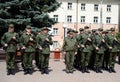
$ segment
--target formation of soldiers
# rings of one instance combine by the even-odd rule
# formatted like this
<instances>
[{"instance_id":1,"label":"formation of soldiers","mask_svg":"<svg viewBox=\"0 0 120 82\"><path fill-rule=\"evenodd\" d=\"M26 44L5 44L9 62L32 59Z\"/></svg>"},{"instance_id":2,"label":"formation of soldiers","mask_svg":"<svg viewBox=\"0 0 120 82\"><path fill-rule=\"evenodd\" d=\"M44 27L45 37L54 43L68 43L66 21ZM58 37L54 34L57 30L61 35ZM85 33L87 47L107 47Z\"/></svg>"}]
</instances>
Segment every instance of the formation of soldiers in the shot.
<instances>
[{"instance_id":1,"label":"formation of soldiers","mask_svg":"<svg viewBox=\"0 0 120 82\"><path fill-rule=\"evenodd\" d=\"M109 71L110 73L114 72L115 73L116 72L114 68L115 68L116 56L118 55L120 47L120 42L118 38L116 37L115 30L116 29L112 28L108 31L103 31L103 29L102 28L98 28L100 29L90 31L88 26L85 26L83 30L82 28L79 29L80 33L78 35L78 32L71 29L69 29L67 33L67 37L64 38L63 46L62 47L62 51L65 56L66 73L72 73L74 72L74 68L76 68L82 72L83 73L90 73L89 69L92 69L96 71L96 73L102 73L102 70L105 69ZM23 70L24 68L24 74L32 74L33 72L33 68L32 64L34 54L35 55L35 59L37 67L38 67L41 72L41 74L49 74L49 70L48 69L49 65L50 47L53 43L51 35L47 34L50 30L49 29L45 27L40 29L40 30L36 35L32 33L31 26L26 26L25 30L20 36L18 33L14 32L14 25L12 24L10 24L8 30L3 36L1 40L1 44L2 44L4 49L6 52L6 59L7 75L15 75L15 60L17 52L18 51L20 51L22 55L21 55ZM119 61L120 59L120 54L119 56Z\"/></svg>"},{"instance_id":2,"label":"formation of soldiers","mask_svg":"<svg viewBox=\"0 0 120 82\"><path fill-rule=\"evenodd\" d=\"M103 73L102 69L103 70L106 70L110 72L111 73L116 73L115 69L116 58L118 54L120 57L119 52L120 46L120 42L115 32L115 28L112 28L108 30L104 31L103 30L102 28L96 29L92 29L94 30L90 31L88 26L85 26L82 30L82 28L79 29L80 33L78 34L76 33L79 33L71 29L69 29L67 33L68 35L64 40L63 46L62 49L64 55L65 53L66 74L67 73L73 73L74 71L74 67L81 71L83 73L90 73L89 69L90 70L94 70L97 73Z\"/></svg>"},{"instance_id":3,"label":"formation of soldiers","mask_svg":"<svg viewBox=\"0 0 120 82\"><path fill-rule=\"evenodd\" d=\"M27 74L32 74L33 72L33 65L32 67L33 56L35 53L37 49L37 55L38 59L36 63L36 64L41 72L41 74L49 74L48 65L49 67L49 61L50 49L50 45L52 45L52 39L50 35L48 34L49 30L49 29L45 27L41 29L37 35L32 34L31 30L31 26L26 26L25 30L19 37L18 33L14 32L14 26L15 25L11 24L9 26L8 32L6 32L3 36L1 40L1 44L2 44L4 49L6 52L6 59L7 71L7 75L15 75L15 59L17 51L21 51L22 66L23 66L25 76Z\"/></svg>"}]
</instances>

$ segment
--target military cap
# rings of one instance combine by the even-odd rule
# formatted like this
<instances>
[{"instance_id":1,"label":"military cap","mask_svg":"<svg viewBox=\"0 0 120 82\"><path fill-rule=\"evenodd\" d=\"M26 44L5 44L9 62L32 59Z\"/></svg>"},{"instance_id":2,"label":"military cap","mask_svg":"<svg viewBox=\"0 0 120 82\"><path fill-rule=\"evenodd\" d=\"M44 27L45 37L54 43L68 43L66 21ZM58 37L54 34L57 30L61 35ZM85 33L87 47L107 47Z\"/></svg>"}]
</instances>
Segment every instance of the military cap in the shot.
<instances>
[{"instance_id":1,"label":"military cap","mask_svg":"<svg viewBox=\"0 0 120 82\"><path fill-rule=\"evenodd\" d=\"M79 31L84 31L84 29L82 28L80 28Z\"/></svg>"},{"instance_id":2,"label":"military cap","mask_svg":"<svg viewBox=\"0 0 120 82\"><path fill-rule=\"evenodd\" d=\"M109 33L109 30L105 30L104 33Z\"/></svg>"},{"instance_id":3,"label":"military cap","mask_svg":"<svg viewBox=\"0 0 120 82\"><path fill-rule=\"evenodd\" d=\"M27 24L26 29L31 29L31 27L32 26L28 25Z\"/></svg>"},{"instance_id":4,"label":"military cap","mask_svg":"<svg viewBox=\"0 0 120 82\"><path fill-rule=\"evenodd\" d=\"M97 30L96 29L92 29L92 32L96 32Z\"/></svg>"},{"instance_id":5,"label":"military cap","mask_svg":"<svg viewBox=\"0 0 120 82\"><path fill-rule=\"evenodd\" d=\"M10 23L9 28L14 28L14 26L15 25L11 24Z\"/></svg>"},{"instance_id":6,"label":"military cap","mask_svg":"<svg viewBox=\"0 0 120 82\"><path fill-rule=\"evenodd\" d=\"M78 33L78 31L76 30L73 32Z\"/></svg>"},{"instance_id":7,"label":"military cap","mask_svg":"<svg viewBox=\"0 0 120 82\"><path fill-rule=\"evenodd\" d=\"M46 30L50 31L51 30L46 27L44 27L40 29L41 31Z\"/></svg>"},{"instance_id":8,"label":"military cap","mask_svg":"<svg viewBox=\"0 0 120 82\"><path fill-rule=\"evenodd\" d=\"M89 27L87 26L85 26L84 29L89 29Z\"/></svg>"},{"instance_id":9,"label":"military cap","mask_svg":"<svg viewBox=\"0 0 120 82\"><path fill-rule=\"evenodd\" d=\"M98 31L103 31L103 28L98 28Z\"/></svg>"},{"instance_id":10,"label":"military cap","mask_svg":"<svg viewBox=\"0 0 120 82\"><path fill-rule=\"evenodd\" d=\"M115 31L115 28L111 28L110 31Z\"/></svg>"},{"instance_id":11,"label":"military cap","mask_svg":"<svg viewBox=\"0 0 120 82\"><path fill-rule=\"evenodd\" d=\"M67 31L67 34L71 34L75 33L71 30Z\"/></svg>"}]
</instances>

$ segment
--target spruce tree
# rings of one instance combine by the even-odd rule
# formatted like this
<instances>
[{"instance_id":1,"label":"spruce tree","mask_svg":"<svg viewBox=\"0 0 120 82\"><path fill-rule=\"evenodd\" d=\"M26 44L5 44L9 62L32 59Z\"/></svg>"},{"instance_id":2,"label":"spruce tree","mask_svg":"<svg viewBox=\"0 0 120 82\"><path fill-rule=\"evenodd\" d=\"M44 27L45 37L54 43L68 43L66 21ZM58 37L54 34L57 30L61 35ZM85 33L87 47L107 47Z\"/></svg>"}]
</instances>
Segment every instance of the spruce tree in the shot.
<instances>
[{"instance_id":1,"label":"spruce tree","mask_svg":"<svg viewBox=\"0 0 120 82\"><path fill-rule=\"evenodd\" d=\"M18 29L19 26L19 30L20 29L24 28L24 26L28 25L28 24L34 27L39 27L37 28L45 27L43 26L49 27L54 24L55 24L55 22L52 17L51 19L48 14L51 12L53 12L60 6L60 2L59 4L56 0L0 0L0 27L4 27L4 28L8 26L8 24L12 23L16 25Z\"/></svg>"}]
</instances>

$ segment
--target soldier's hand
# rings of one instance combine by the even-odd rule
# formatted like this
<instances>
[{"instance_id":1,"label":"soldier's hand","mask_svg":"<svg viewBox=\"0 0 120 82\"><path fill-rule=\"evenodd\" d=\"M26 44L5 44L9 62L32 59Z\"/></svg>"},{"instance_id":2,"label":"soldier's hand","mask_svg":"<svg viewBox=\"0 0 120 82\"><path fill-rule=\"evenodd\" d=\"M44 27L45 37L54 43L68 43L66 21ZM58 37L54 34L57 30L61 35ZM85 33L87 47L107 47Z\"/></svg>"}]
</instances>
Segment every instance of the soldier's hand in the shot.
<instances>
[{"instance_id":1,"label":"soldier's hand","mask_svg":"<svg viewBox=\"0 0 120 82\"><path fill-rule=\"evenodd\" d=\"M105 42L104 38L103 40L102 38L102 42Z\"/></svg>"},{"instance_id":2,"label":"soldier's hand","mask_svg":"<svg viewBox=\"0 0 120 82\"><path fill-rule=\"evenodd\" d=\"M117 38L114 38L115 41L118 41Z\"/></svg>"},{"instance_id":3,"label":"soldier's hand","mask_svg":"<svg viewBox=\"0 0 120 82\"><path fill-rule=\"evenodd\" d=\"M88 39L89 41L93 41L89 38Z\"/></svg>"},{"instance_id":4,"label":"soldier's hand","mask_svg":"<svg viewBox=\"0 0 120 82\"><path fill-rule=\"evenodd\" d=\"M79 48L80 48L79 44L78 47Z\"/></svg>"},{"instance_id":5,"label":"soldier's hand","mask_svg":"<svg viewBox=\"0 0 120 82\"><path fill-rule=\"evenodd\" d=\"M25 45L24 47L23 45L22 49L26 49Z\"/></svg>"},{"instance_id":6,"label":"soldier's hand","mask_svg":"<svg viewBox=\"0 0 120 82\"><path fill-rule=\"evenodd\" d=\"M83 48L86 46L82 45L80 46Z\"/></svg>"},{"instance_id":7,"label":"soldier's hand","mask_svg":"<svg viewBox=\"0 0 120 82\"><path fill-rule=\"evenodd\" d=\"M30 41L33 41L33 38L30 37Z\"/></svg>"},{"instance_id":8,"label":"soldier's hand","mask_svg":"<svg viewBox=\"0 0 120 82\"><path fill-rule=\"evenodd\" d=\"M6 47L9 45L7 44L3 45Z\"/></svg>"},{"instance_id":9,"label":"soldier's hand","mask_svg":"<svg viewBox=\"0 0 120 82\"><path fill-rule=\"evenodd\" d=\"M66 53L64 50L63 52L64 56Z\"/></svg>"},{"instance_id":10,"label":"soldier's hand","mask_svg":"<svg viewBox=\"0 0 120 82\"><path fill-rule=\"evenodd\" d=\"M16 38L14 35L13 37L14 41Z\"/></svg>"},{"instance_id":11,"label":"soldier's hand","mask_svg":"<svg viewBox=\"0 0 120 82\"><path fill-rule=\"evenodd\" d=\"M109 48L110 49L112 49L111 45Z\"/></svg>"},{"instance_id":12,"label":"soldier's hand","mask_svg":"<svg viewBox=\"0 0 120 82\"><path fill-rule=\"evenodd\" d=\"M75 55L77 55L77 52L75 52Z\"/></svg>"},{"instance_id":13,"label":"soldier's hand","mask_svg":"<svg viewBox=\"0 0 120 82\"><path fill-rule=\"evenodd\" d=\"M49 39L48 38L44 39L49 42Z\"/></svg>"},{"instance_id":14,"label":"soldier's hand","mask_svg":"<svg viewBox=\"0 0 120 82\"><path fill-rule=\"evenodd\" d=\"M98 46L97 48L96 46L96 50L99 50Z\"/></svg>"},{"instance_id":15,"label":"soldier's hand","mask_svg":"<svg viewBox=\"0 0 120 82\"><path fill-rule=\"evenodd\" d=\"M41 47L38 48L41 50L43 50L43 48Z\"/></svg>"}]
</instances>

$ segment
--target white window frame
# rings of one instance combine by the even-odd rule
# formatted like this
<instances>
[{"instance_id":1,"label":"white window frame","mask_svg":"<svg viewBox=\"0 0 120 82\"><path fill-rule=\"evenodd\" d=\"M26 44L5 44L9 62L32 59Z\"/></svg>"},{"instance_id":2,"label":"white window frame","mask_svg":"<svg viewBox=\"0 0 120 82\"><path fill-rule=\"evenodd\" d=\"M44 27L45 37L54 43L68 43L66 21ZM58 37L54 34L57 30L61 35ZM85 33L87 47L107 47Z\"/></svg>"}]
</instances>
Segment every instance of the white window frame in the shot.
<instances>
[{"instance_id":1,"label":"white window frame","mask_svg":"<svg viewBox=\"0 0 120 82\"><path fill-rule=\"evenodd\" d=\"M58 35L58 28L53 28L53 35Z\"/></svg>"},{"instance_id":2,"label":"white window frame","mask_svg":"<svg viewBox=\"0 0 120 82\"><path fill-rule=\"evenodd\" d=\"M85 3L81 3L81 11L85 11L86 9L86 4Z\"/></svg>"},{"instance_id":3,"label":"white window frame","mask_svg":"<svg viewBox=\"0 0 120 82\"><path fill-rule=\"evenodd\" d=\"M109 24L111 23L111 17L106 17L106 23Z\"/></svg>"},{"instance_id":4,"label":"white window frame","mask_svg":"<svg viewBox=\"0 0 120 82\"><path fill-rule=\"evenodd\" d=\"M98 11L99 9L99 4L94 4L94 11Z\"/></svg>"},{"instance_id":5,"label":"white window frame","mask_svg":"<svg viewBox=\"0 0 120 82\"><path fill-rule=\"evenodd\" d=\"M56 22L58 22L58 15L53 15L55 23Z\"/></svg>"},{"instance_id":6,"label":"white window frame","mask_svg":"<svg viewBox=\"0 0 120 82\"><path fill-rule=\"evenodd\" d=\"M97 24L98 22L98 17L96 15L93 19L93 23Z\"/></svg>"},{"instance_id":7,"label":"white window frame","mask_svg":"<svg viewBox=\"0 0 120 82\"><path fill-rule=\"evenodd\" d=\"M111 5L107 5L107 12L111 12Z\"/></svg>"},{"instance_id":8,"label":"white window frame","mask_svg":"<svg viewBox=\"0 0 120 82\"><path fill-rule=\"evenodd\" d=\"M84 23L85 23L85 16L81 16L81 21L79 22Z\"/></svg>"},{"instance_id":9,"label":"white window frame","mask_svg":"<svg viewBox=\"0 0 120 82\"><path fill-rule=\"evenodd\" d=\"M72 10L72 3L69 2L68 5L68 10Z\"/></svg>"},{"instance_id":10,"label":"white window frame","mask_svg":"<svg viewBox=\"0 0 120 82\"><path fill-rule=\"evenodd\" d=\"M68 15L67 18L67 22L71 23L72 21L72 15Z\"/></svg>"}]
</instances>

